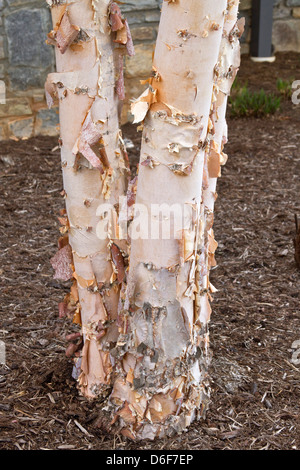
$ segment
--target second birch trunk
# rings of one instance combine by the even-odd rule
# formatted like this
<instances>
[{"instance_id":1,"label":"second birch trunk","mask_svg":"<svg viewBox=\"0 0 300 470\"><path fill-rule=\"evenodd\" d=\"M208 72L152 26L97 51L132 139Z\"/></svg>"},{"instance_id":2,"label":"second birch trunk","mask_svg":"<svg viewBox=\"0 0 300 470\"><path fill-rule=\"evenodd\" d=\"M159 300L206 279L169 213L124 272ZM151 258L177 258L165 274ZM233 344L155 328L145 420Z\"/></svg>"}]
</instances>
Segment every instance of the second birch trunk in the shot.
<instances>
[{"instance_id":1,"label":"second birch trunk","mask_svg":"<svg viewBox=\"0 0 300 470\"><path fill-rule=\"evenodd\" d=\"M137 122L144 119L144 124L136 200L135 218L131 227L131 245L129 278L120 319L119 355L114 388L109 400L116 412L115 420L123 433L134 439L153 438L180 432L205 413L209 399L208 362L208 338L207 325L210 314L209 298L210 284L203 296L201 281L208 267L201 263L205 226L202 187L205 163L209 144L211 105L227 7L227 0L180 0L173 2L164 1L149 89L132 105ZM210 233L209 249L211 264L216 243Z\"/></svg>"},{"instance_id":2,"label":"second birch trunk","mask_svg":"<svg viewBox=\"0 0 300 470\"><path fill-rule=\"evenodd\" d=\"M60 241L60 250L52 262L57 271L55 276L66 279L73 278L73 286L71 292L60 306L61 315L70 314L81 327L83 346L82 353L77 352L75 375L79 375L79 388L86 397L96 397L110 386L112 370L110 350L117 340L118 330L116 323L119 298L122 255L120 249L104 228L106 222L103 207L107 204L117 208L119 200L126 190L126 152L119 127L118 112L119 100L118 95L122 94L122 51L116 48L119 30L125 34L122 45L130 40L127 25L121 20L118 7L109 0L74 0L70 2L47 0L51 7L54 30L48 35L48 41L55 45L57 73L49 75L46 85L46 93L50 106L55 96L59 99L61 156L67 217L63 223L65 235ZM70 349L77 350L74 342Z\"/></svg>"}]
</instances>

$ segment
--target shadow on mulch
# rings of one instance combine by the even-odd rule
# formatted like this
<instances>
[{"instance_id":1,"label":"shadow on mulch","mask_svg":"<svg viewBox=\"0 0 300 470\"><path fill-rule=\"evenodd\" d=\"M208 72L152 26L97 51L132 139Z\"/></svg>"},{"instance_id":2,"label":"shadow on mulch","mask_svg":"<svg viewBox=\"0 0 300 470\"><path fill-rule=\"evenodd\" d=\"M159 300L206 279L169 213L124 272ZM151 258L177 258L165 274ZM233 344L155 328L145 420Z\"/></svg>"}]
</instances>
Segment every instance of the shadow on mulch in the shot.
<instances>
[{"instance_id":1,"label":"shadow on mulch","mask_svg":"<svg viewBox=\"0 0 300 470\"><path fill-rule=\"evenodd\" d=\"M69 287L54 280L49 260L56 251L58 232L57 214L63 206L59 151L55 149L56 139L44 137L17 142L1 142L0 161L1 253L0 277L1 323L0 338L6 345L7 367L3 366L0 372L0 449L225 449L300 449L300 366L292 362L293 343L300 338L300 315L299 311L300 275L293 258L294 214L300 215L299 183L300 165L299 143L300 131L300 108L287 101L283 103L282 112L264 119L229 119L229 142L225 149L230 157L218 185L219 197L216 204L215 232L219 245L217 253L218 266L212 272L211 280L218 290L214 297L210 334L213 359L211 368L212 384L212 401L206 419L193 425L188 433L163 441L134 443L117 436L107 436L93 426L102 403L91 403L79 396L71 375L72 365L65 356L65 337L74 327L58 317L57 306ZM300 77L300 62L298 54L279 54L274 64L253 64L247 57L243 58L239 79L247 78L249 86L273 91L276 78ZM129 151L132 164L137 163L141 134L136 133L134 126L125 125L123 134L135 144Z\"/></svg>"}]
</instances>

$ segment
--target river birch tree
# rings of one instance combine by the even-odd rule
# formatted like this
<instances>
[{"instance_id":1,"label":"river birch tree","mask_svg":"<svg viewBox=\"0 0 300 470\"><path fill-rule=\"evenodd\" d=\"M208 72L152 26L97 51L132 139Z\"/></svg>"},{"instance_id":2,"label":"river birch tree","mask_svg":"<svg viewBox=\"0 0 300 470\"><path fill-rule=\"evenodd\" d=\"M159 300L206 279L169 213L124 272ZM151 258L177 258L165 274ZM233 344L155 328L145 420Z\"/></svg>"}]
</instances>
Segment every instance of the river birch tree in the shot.
<instances>
[{"instance_id":1,"label":"river birch tree","mask_svg":"<svg viewBox=\"0 0 300 470\"><path fill-rule=\"evenodd\" d=\"M53 17L53 29L48 36L48 43L55 45L57 73L49 74L46 85L46 96L50 107L56 97L59 101L61 157L66 208L66 214L61 218L63 235L59 241L59 251L52 261L57 277L63 280L73 279L72 289L60 306L61 315L68 315L82 327L80 335L70 335L71 344L67 351L70 356L83 346L82 352L76 360L80 391L87 397L95 397L110 385L112 367L109 349L118 338L117 317L120 287L124 276L123 248L110 235L110 230L106 230L107 236L99 236L99 220L104 224L112 222L105 220L106 205L116 208L114 214L117 218L119 198L126 193L128 166L126 150L119 126L119 102L124 98L123 77L123 53L134 54L127 21L123 20L118 6L109 0L72 0L67 2L59 0L48 0Z\"/></svg>"},{"instance_id":2,"label":"river birch tree","mask_svg":"<svg viewBox=\"0 0 300 470\"><path fill-rule=\"evenodd\" d=\"M127 193L127 203L136 194L133 219L129 231L130 248L124 240L116 240L121 221L128 221L128 204L120 210L120 197L126 194L126 152L119 128L118 101L124 97L122 73L122 47L131 55L133 50L128 24L122 17L117 5L107 0L78 0L67 3L50 1L54 27L48 39L56 45L57 72L48 78L46 90L50 105L55 94L59 98L60 108L62 159L67 214L62 230L68 233L60 239L60 249L53 261L57 276L74 279L73 290L60 309L82 317L83 350L78 360L80 389L86 397L95 397L111 389L105 405L106 427L116 430L133 439L157 438L183 431L194 421L205 415L210 398L209 373L209 338L208 325L211 313L210 300L215 289L209 281L209 269L215 265L214 253L217 247L213 231L213 218L217 179L227 158L223 151L227 138L226 114L227 100L240 60L239 39L243 26L237 19L239 0L164 0L151 74L147 89L131 106L135 123L141 123L143 129L140 162L136 188L132 182ZM99 220L108 227L107 237L96 236ZM108 202L113 208L108 223L104 211L98 210Z\"/></svg>"}]
</instances>

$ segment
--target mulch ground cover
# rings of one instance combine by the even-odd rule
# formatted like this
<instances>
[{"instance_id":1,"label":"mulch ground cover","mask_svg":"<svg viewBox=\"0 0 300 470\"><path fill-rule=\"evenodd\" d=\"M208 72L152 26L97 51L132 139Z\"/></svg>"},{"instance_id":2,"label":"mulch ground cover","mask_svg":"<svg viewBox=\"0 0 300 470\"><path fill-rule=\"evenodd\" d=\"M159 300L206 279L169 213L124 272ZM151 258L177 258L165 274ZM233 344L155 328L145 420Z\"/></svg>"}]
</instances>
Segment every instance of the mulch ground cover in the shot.
<instances>
[{"instance_id":1,"label":"mulch ground cover","mask_svg":"<svg viewBox=\"0 0 300 470\"><path fill-rule=\"evenodd\" d=\"M300 217L300 106L293 105L290 99L283 99L281 110L272 116L261 118L228 119L229 139L226 149L229 159L219 182L214 229L219 245L217 252L218 265L212 272L211 281L218 290L214 297L210 334L213 358L211 367L212 387L211 404L205 420L192 425L189 431L176 437L153 442L132 442L123 437L108 435L94 426L102 403L90 402L79 396L75 383L71 376L72 364L65 354L66 345L65 336L75 328L63 319L59 319L57 306L69 289L68 285L54 280L49 259L56 253L59 224L57 217L63 207L60 157L56 138L41 137L18 142L8 141L0 143L0 203L1 217L0 240L0 311L1 315L0 340L4 342L6 351L6 365L0 366L0 449L14 450L63 449L156 449L214 449L246 450L253 449L300 449L300 365L294 359L298 357L294 342L300 340L300 272L294 260L295 213ZM253 64L247 56L243 57L239 80L248 82L248 88L276 93L276 79L300 79L300 55L279 53L274 64ZM123 127L124 136L135 145L128 150L133 169L138 161L141 134L131 124Z\"/></svg>"}]
</instances>

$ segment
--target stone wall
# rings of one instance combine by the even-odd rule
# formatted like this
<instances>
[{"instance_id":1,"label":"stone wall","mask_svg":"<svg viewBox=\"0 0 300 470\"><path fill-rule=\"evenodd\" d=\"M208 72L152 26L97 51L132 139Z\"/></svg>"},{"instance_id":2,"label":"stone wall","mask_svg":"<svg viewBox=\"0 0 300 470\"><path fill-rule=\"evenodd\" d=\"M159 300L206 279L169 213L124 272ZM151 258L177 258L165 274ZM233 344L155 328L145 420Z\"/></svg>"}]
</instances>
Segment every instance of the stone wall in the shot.
<instances>
[{"instance_id":1,"label":"stone wall","mask_svg":"<svg viewBox=\"0 0 300 470\"><path fill-rule=\"evenodd\" d=\"M45 103L43 87L47 75L54 67L54 51L45 44L45 37L51 28L50 15L44 1L30 0L0 0L0 79L4 81L6 89L6 104L0 104L0 138L5 138L13 136L20 138L41 134L56 135L58 119L57 110L48 111Z\"/></svg>"},{"instance_id":2,"label":"stone wall","mask_svg":"<svg viewBox=\"0 0 300 470\"><path fill-rule=\"evenodd\" d=\"M293 51L300 52L300 0L274 0L273 29L273 37L272 41L274 46L275 52L282 51ZM246 29L242 39L242 53L249 53L249 44L251 37L251 14L252 0L240 0L240 16L244 16L246 19Z\"/></svg>"},{"instance_id":3,"label":"stone wall","mask_svg":"<svg viewBox=\"0 0 300 470\"><path fill-rule=\"evenodd\" d=\"M273 43L276 51L285 51L290 50L300 52L300 0L275 0L274 14Z\"/></svg>"},{"instance_id":4,"label":"stone wall","mask_svg":"<svg viewBox=\"0 0 300 470\"><path fill-rule=\"evenodd\" d=\"M45 44L46 35L51 29L50 13L45 0L0 0L0 80L5 83L6 91L6 104L0 104L0 139L11 138L21 139L36 135L58 135L58 114L56 109L49 111L46 106L43 87L47 74L55 69L53 48ZM145 87L139 84L142 79L148 78L151 71L152 56L158 25L162 0L126 0L122 6L122 10L126 16L130 24L135 45L136 56L126 59L126 66L125 77L127 96L131 98L137 97ZM276 51L294 50L300 52L300 0L274 0L274 24L273 43ZM241 0L241 15L246 17L246 28L242 41L242 53L248 53L251 34L251 0ZM129 111L129 99L124 105L122 118L124 122L131 119Z\"/></svg>"}]
</instances>

